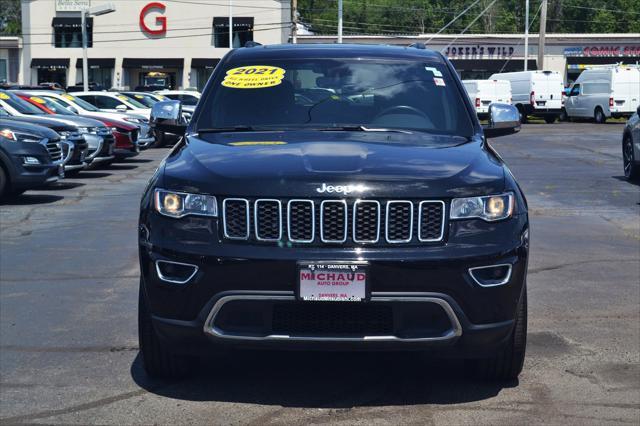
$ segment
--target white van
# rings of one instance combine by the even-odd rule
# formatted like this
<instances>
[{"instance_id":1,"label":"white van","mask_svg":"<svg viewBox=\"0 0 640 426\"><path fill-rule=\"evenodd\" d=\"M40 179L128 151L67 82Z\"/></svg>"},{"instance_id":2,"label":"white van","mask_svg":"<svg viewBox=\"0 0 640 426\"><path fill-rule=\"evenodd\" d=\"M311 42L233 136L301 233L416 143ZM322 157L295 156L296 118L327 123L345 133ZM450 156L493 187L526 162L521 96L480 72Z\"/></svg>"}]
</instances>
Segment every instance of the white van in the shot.
<instances>
[{"instance_id":1,"label":"white van","mask_svg":"<svg viewBox=\"0 0 640 426\"><path fill-rule=\"evenodd\" d=\"M512 104L516 106L520 112L521 116L521 122L526 122L527 116L543 117L547 123L553 123L560 115L562 106L563 78L558 72L552 71L524 71L520 72L499 73L491 75L490 79L508 80L511 84L512 94Z\"/></svg>"},{"instance_id":2,"label":"white van","mask_svg":"<svg viewBox=\"0 0 640 426\"><path fill-rule=\"evenodd\" d=\"M502 103L511 104L511 83L506 80L462 80L470 99L475 108L476 112L480 118L485 118L488 114L490 103Z\"/></svg>"},{"instance_id":3,"label":"white van","mask_svg":"<svg viewBox=\"0 0 640 426\"><path fill-rule=\"evenodd\" d=\"M640 67L636 65L616 65L616 66L587 69L583 71L571 87L568 97L565 101L565 110L568 118L592 118L599 123L604 123L608 117L630 117L635 113L640 101Z\"/></svg>"}]
</instances>

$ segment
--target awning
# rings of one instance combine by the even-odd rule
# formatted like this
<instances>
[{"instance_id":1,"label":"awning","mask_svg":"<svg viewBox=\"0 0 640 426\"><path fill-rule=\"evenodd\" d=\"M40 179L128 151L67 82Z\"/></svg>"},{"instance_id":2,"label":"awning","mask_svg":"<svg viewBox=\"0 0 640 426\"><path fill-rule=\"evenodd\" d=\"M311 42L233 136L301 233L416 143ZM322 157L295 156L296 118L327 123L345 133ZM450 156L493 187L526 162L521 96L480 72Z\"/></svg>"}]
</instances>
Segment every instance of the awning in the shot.
<instances>
[{"instance_id":1,"label":"awning","mask_svg":"<svg viewBox=\"0 0 640 426\"><path fill-rule=\"evenodd\" d=\"M70 58L35 58L31 60L31 68L69 68Z\"/></svg>"},{"instance_id":2,"label":"awning","mask_svg":"<svg viewBox=\"0 0 640 426\"><path fill-rule=\"evenodd\" d=\"M52 27L57 28L81 28L81 17L54 17L52 21ZM90 17L86 19L87 27L90 28L93 26L93 18Z\"/></svg>"},{"instance_id":3,"label":"awning","mask_svg":"<svg viewBox=\"0 0 640 426\"><path fill-rule=\"evenodd\" d=\"M220 59L216 58L193 58L191 62L191 67L194 68L215 68L215 66L219 63Z\"/></svg>"},{"instance_id":4,"label":"awning","mask_svg":"<svg viewBox=\"0 0 640 426\"><path fill-rule=\"evenodd\" d=\"M254 17L237 17L233 16L233 28L240 27L251 28L254 24ZM228 24L229 18L228 17L213 17L213 26L227 26L228 28Z\"/></svg>"},{"instance_id":5,"label":"awning","mask_svg":"<svg viewBox=\"0 0 640 426\"><path fill-rule=\"evenodd\" d=\"M485 71L497 73L502 72L522 71L524 67L524 59L509 59L450 59L456 70L469 71ZM528 70L537 70L536 60L530 59L528 62Z\"/></svg>"},{"instance_id":6,"label":"awning","mask_svg":"<svg viewBox=\"0 0 640 426\"><path fill-rule=\"evenodd\" d=\"M184 58L124 58L122 66L124 68L143 68L152 69L175 68L183 68L184 64Z\"/></svg>"},{"instance_id":7,"label":"awning","mask_svg":"<svg viewBox=\"0 0 640 426\"><path fill-rule=\"evenodd\" d=\"M89 68L115 68L115 58L88 58L88 64ZM76 62L76 68L82 68L82 64L83 62L82 58L78 58Z\"/></svg>"}]
</instances>

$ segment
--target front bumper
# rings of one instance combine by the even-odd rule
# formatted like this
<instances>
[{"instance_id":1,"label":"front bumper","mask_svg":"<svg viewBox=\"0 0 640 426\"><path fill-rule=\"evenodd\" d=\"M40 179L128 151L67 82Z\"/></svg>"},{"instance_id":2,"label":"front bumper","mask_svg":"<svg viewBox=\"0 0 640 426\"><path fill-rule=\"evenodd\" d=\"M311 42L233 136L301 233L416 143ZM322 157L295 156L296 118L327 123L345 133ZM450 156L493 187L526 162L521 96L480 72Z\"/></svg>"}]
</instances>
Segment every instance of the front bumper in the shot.
<instances>
[{"instance_id":1,"label":"front bumper","mask_svg":"<svg viewBox=\"0 0 640 426\"><path fill-rule=\"evenodd\" d=\"M16 190L31 189L42 187L55 182L59 179L59 167L57 163L52 163L47 153L43 154L39 151L35 152L30 152L31 150L22 150L17 154L12 156L11 161L6 164L8 171L12 189ZM22 163L25 156L37 158L41 164L34 165Z\"/></svg>"},{"instance_id":2,"label":"front bumper","mask_svg":"<svg viewBox=\"0 0 640 426\"><path fill-rule=\"evenodd\" d=\"M524 214L500 223L488 224L481 221L450 222L448 243L422 247L373 248L364 249L260 247L226 243L215 250L196 244L180 244L181 237L200 232L197 225L209 219L189 218L165 240L161 234L177 221L153 215L153 219L141 224L140 257L143 285L142 289L159 336L186 353L199 353L216 344L289 349L368 350L402 350L409 349L432 350L452 356L469 357L492 353L506 342L513 327L516 309L525 287L528 252L528 219ZM370 301L356 303L342 302L335 315L339 316L366 305L389 306L392 328L370 334L359 331L349 334L276 328L274 311L279 310L315 310L314 306L332 302L303 302L296 299L298 260L368 261ZM484 288L471 277L469 268L507 263L512 266L508 281L502 285ZM183 285L164 280L155 265L158 260L191 264L198 268ZM249 322L250 315L236 314L236 318L248 318L244 324L226 323L221 325L216 322L224 307L245 298L254 304L246 311L259 314ZM417 310L412 306L421 302L425 309ZM217 230L209 228L215 236Z\"/></svg>"}]
</instances>

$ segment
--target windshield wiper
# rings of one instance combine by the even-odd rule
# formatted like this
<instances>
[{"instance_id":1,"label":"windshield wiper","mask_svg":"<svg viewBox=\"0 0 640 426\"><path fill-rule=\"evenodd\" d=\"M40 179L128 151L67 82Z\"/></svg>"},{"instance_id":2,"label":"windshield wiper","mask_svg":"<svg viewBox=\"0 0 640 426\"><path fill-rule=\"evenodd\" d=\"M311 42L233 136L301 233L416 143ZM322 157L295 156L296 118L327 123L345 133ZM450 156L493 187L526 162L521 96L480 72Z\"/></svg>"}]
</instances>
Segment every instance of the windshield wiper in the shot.
<instances>
[{"instance_id":1,"label":"windshield wiper","mask_svg":"<svg viewBox=\"0 0 640 426\"><path fill-rule=\"evenodd\" d=\"M412 134L413 132L408 130L393 128L376 128L368 127L361 125L346 125L344 126L332 126L332 127L312 129L312 130L323 131L352 131L375 132L391 132L407 134Z\"/></svg>"}]
</instances>

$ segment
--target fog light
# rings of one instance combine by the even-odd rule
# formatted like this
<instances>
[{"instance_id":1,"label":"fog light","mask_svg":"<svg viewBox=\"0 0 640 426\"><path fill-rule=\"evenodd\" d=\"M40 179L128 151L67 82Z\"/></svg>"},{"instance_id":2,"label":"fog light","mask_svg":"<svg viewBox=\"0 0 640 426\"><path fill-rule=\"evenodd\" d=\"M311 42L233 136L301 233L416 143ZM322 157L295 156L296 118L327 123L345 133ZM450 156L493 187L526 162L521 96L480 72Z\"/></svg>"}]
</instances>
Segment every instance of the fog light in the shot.
<instances>
[{"instance_id":1,"label":"fog light","mask_svg":"<svg viewBox=\"0 0 640 426\"><path fill-rule=\"evenodd\" d=\"M25 156L23 159L24 164L27 165L38 165L42 163L35 157L29 156Z\"/></svg>"},{"instance_id":2,"label":"fog light","mask_svg":"<svg viewBox=\"0 0 640 426\"><path fill-rule=\"evenodd\" d=\"M175 284L185 284L194 277L198 270L197 265L161 260L157 260L155 264L158 277L163 281Z\"/></svg>"},{"instance_id":3,"label":"fog light","mask_svg":"<svg viewBox=\"0 0 640 426\"><path fill-rule=\"evenodd\" d=\"M486 266L471 268L469 268L469 274L477 284L483 287L489 287L507 284L510 279L512 271L512 264L499 264L497 265Z\"/></svg>"}]
</instances>

